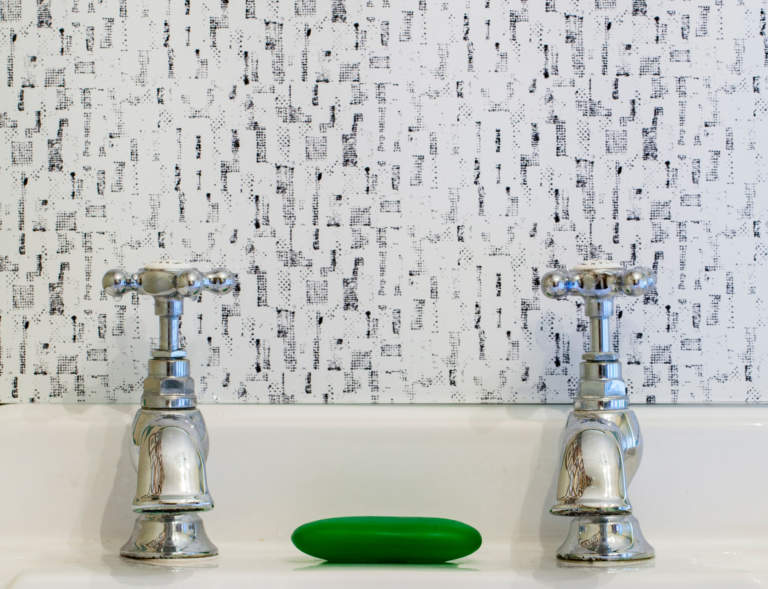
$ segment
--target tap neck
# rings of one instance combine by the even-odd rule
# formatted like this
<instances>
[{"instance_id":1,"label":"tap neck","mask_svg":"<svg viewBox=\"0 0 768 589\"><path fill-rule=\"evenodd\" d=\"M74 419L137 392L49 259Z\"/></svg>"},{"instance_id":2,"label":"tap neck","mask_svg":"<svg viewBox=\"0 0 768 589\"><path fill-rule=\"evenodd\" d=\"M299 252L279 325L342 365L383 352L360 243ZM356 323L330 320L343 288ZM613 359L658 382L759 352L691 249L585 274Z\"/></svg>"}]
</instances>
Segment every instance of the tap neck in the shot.
<instances>
[{"instance_id":1,"label":"tap neck","mask_svg":"<svg viewBox=\"0 0 768 589\"><path fill-rule=\"evenodd\" d=\"M189 364L180 337L181 316L183 312L183 299L176 296L155 296L155 311L159 324L159 338L157 348L153 349L148 364L148 375L144 382L144 390L141 402L143 408L152 409L190 409L196 407L196 396L194 390L194 381L189 375Z\"/></svg>"},{"instance_id":2,"label":"tap neck","mask_svg":"<svg viewBox=\"0 0 768 589\"><path fill-rule=\"evenodd\" d=\"M629 402L618 356L613 352L611 343L610 318L613 313L614 306L613 297L585 297L585 313L590 321L590 333L589 350L583 354L580 369L580 382L578 395L574 400L574 409L579 410L593 411L598 410L622 410L628 408Z\"/></svg>"},{"instance_id":3,"label":"tap neck","mask_svg":"<svg viewBox=\"0 0 768 589\"><path fill-rule=\"evenodd\" d=\"M183 300L179 298L165 297L155 297L155 314L158 318L159 328L159 334L158 347L152 350L152 354L153 358L181 358L186 357L186 352L181 345L180 334L181 316L183 312Z\"/></svg>"},{"instance_id":4,"label":"tap neck","mask_svg":"<svg viewBox=\"0 0 768 589\"><path fill-rule=\"evenodd\" d=\"M590 332L589 351L585 353L585 357L593 360L600 359L617 359L612 350L611 342L610 321L614 308L614 303L612 298L587 298L585 301L585 315L590 319Z\"/></svg>"}]
</instances>

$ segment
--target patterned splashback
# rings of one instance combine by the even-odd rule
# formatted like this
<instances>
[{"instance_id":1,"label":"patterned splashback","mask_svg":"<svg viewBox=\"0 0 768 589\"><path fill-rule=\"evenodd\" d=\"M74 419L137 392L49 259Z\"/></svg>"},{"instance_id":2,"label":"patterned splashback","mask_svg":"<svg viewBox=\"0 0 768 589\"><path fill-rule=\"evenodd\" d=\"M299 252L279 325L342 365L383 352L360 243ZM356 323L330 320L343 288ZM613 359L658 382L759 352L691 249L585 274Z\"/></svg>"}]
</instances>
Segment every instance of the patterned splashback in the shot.
<instances>
[{"instance_id":1,"label":"patterned splashback","mask_svg":"<svg viewBox=\"0 0 768 589\"><path fill-rule=\"evenodd\" d=\"M238 273L241 289L233 296L187 303L183 327L201 400L251 403L568 402L575 391L587 325L576 303L543 300L537 287L546 270L596 258L654 267L659 289L646 298L619 301L616 336L633 402L759 402L768 353L768 165L768 43L765 0L205 0L0 0L0 208L0 402L137 402L151 342L157 337L151 302L133 295L116 302L100 293L101 274L113 266L133 271L156 259L183 259L203 270L223 265Z\"/></svg>"}]
</instances>

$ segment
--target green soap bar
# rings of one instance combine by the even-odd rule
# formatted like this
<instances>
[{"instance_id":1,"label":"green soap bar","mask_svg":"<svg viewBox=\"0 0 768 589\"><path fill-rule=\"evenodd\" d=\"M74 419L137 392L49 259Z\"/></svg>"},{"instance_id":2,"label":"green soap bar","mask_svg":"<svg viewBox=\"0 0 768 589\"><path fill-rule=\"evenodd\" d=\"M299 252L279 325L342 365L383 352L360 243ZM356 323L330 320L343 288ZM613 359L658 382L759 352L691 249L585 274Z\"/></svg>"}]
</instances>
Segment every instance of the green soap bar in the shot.
<instances>
[{"instance_id":1,"label":"green soap bar","mask_svg":"<svg viewBox=\"0 0 768 589\"><path fill-rule=\"evenodd\" d=\"M293 532L291 539L295 546L304 553L335 563L440 563L466 556L478 549L482 541L480 533L474 528L456 520L426 517L394 517L358 516L333 518L314 521L302 525Z\"/></svg>"}]
</instances>

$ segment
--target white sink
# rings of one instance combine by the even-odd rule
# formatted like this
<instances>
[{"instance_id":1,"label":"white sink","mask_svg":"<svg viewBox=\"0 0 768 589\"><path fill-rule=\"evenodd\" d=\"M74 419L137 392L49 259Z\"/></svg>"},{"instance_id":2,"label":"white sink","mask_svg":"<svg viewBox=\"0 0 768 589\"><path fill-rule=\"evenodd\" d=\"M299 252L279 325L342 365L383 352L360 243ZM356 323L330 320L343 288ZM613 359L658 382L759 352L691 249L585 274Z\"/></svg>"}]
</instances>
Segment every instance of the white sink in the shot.
<instances>
[{"instance_id":1,"label":"white sink","mask_svg":"<svg viewBox=\"0 0 768 589\"><path fill-rule=\"evenodd\" d=\"M22 587L240 587L543 587L646 586L736 587L768 584L768 551L765 451L768 446L768 409L761 407L636 407L647 445L641 466L629 493L646 537L658 551L654 561L622 566L569 566L553 558L569 522L549 515L560 431L569 408L520 406L203 406L211 438L208 478L217 508L204 515L209 536L222 549L219 558L190 561L136 562L116 556L134 521L129 506L136 480L128 448L128 430L134 406L42 406L0 405L0 456L4 483L0 488L0 586ZM322 517L357 514L445 516L471 523L484 535L481 550L454 564L438 566L347 566L323 564L294 550L288 537L299 524Z\"/></svg>"},{"instance_id":2,"label":"white sink","mask_svg":"<svg viewBox=\"0 0 768 589\"><path fill-rule=\"evenodd\" d=\"M518 547L512 555L508 545L497 544L484 547L482 551L458 564L427 566L390 566L328 565L297 554L284 544L270 543L258 546L222 545L222 555L205 561L135 563L111 554L78 556L62 554L44 564L39 562L23 572L11 582L10 587L21 589L45 588L80 589L84 587L159 587L177 584L189 589L206 589L214 587L324 588L357 587L377 588L446 587L528 588L553 587L585 588L609 584L629 589L647 587L651 585L685 587L745 587L764 584L767 579L763 552L745 546L740 550L718 550L704 544L692 544L684 550L673 544L660 543L662 554L656 560L638 564L617 566L570 566L560 563L533 546Z\"/></svg>"}]
</instances>

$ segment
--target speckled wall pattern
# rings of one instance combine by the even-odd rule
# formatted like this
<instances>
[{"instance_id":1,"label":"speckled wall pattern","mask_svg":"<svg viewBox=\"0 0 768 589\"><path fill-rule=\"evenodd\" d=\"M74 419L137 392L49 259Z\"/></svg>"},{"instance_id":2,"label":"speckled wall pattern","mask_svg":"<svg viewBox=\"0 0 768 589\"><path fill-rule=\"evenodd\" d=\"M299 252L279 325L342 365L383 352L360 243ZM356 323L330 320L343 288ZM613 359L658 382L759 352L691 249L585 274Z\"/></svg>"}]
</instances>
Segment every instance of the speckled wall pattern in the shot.
<instances>
[{"instance_id":1,"label":"speckled wall pattern","mask_svg":"<svg viewBox=\"0 0 768 589\"><path fill-rule=\"evenodd\" d=\"M223 265L238 273L241 287L234 296L187 303L184 328L200 398L207 402L568 402L575 389L586 324L575 304L541 300L538 278L549 269L595 258L652 266L659 274L659 289L643 299L618 301L617 338L633 402L758 402L768 359L768 165L768 45L766 0L368 0L60 0L0 0L0 223L0 402L137 402L155 325L150 302L130 295L116 302L100 293L100 275L111 266L131 271L159 258L187 259L201 269Z\"/></svg>"}]
</instances>

